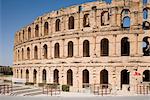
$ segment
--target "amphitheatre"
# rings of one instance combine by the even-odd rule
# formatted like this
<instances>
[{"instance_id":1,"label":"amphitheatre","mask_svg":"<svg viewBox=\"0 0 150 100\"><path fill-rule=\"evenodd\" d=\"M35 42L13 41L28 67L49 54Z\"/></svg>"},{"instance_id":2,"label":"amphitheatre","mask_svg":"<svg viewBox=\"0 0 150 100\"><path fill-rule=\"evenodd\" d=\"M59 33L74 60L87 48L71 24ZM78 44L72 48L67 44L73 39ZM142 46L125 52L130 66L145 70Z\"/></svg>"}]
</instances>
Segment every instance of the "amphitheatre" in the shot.
<instances>
[{"instance_id":1,"label":"amphitheatre","mask_svg":"<svg viewBox=\"0 0 150 100\"><path fill-rule=\"evenodd\" d=\"M112 0L112 3L106 3L101 1L89 2L82 4L59 9L59 10L50 12L38 17L32 22L28 26L23 27L15 33L14 44L13 79L19 82L31 83L35 86L39 86L39 84L57 84L61 86L66 85L70 87L70 91L74 92L78 92L95 90L104 89L112 94L116 93L117 90L120 93L146 93L150 94L150 2L143 2L146 0Z\"/></svg>"}]
</instances>

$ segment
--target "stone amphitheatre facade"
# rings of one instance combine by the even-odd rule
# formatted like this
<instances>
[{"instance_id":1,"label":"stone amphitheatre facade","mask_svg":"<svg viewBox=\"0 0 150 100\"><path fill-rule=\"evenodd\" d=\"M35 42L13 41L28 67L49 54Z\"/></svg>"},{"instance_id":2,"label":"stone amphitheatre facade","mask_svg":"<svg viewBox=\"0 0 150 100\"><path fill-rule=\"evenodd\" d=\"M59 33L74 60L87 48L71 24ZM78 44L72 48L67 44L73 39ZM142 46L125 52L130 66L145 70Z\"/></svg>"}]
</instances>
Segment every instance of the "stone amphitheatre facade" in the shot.
<instances>
[{"instance_id":1,"label":"stone amphitheatre facade","mask_svg":"<svg viewBox=\"0 0 150 100\"><path fill-rule=\"evenodd\" d=\"M50 12L38 17L30 24L24 27L17 31L15 35L14 46L14 50L13 77L19 79L24 79L28 82L32 82L36 84L41 83L58 83L61 85L65 84L70 85L72 91L79 91L94 84L107 84L111 86L112 90L122 90L122 88L126 87L126 89L134 90L134 86L138 84L142 84L150 82L150 3L137 0L112 0L112 3L109 4L101 1L91 2L79 5L72 6L55 11Z\"/></svg>"}]
</instances>

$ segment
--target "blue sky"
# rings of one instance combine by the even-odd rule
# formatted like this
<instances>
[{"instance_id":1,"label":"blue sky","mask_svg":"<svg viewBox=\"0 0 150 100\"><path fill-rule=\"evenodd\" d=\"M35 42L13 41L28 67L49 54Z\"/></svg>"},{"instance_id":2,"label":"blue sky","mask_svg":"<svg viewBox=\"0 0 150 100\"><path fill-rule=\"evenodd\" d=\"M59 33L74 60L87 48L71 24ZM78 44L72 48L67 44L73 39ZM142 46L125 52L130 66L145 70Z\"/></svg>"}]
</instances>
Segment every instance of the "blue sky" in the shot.
<instances>
[{"instance_id":1,"label":"blue sky","mask_svg":"<svg viewBox=\"0 0 150 100\"><path fill-rule=\"evenodd\" d=\"M72 5L79 4L92 1L97 1L95 0L0 0L0 65L12 65L13 63L13 46L14 36L15 32L19 30L21 28L33 22L38 16L42 15L47 12L51 12L53 10L57 10L63 7L71 6Z\"/></svg>"}]
</instances>

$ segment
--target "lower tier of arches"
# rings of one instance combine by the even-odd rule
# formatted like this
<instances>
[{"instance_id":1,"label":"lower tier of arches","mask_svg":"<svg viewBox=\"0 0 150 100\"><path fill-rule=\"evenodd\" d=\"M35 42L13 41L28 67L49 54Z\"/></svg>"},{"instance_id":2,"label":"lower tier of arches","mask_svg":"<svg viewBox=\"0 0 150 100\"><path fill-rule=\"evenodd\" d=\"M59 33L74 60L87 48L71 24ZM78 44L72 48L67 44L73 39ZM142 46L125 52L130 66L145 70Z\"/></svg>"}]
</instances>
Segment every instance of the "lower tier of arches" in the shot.
<instances>
[{"instance_id":1,"label":"lower tier of arches","mask_svg":"<svg viewBox=\"0 0 150 100\"><path fill-rule=\"evenodd\" d=\"M22 79L26 80L26 82L30 82L35 84L42 83L56 83L62 85L70 85L70 86L72 89L72 91L79 91L84 88L88 87L92 84L109 84L113 90L114 89L122 90L124 86L126 86L130 87L130 90L132 90L136 87L133 87L137 84L146 83L150 83L150 66L137 66L133 65L129 66L121 66L123 65L117 66L100 66L102 65L96 66L92 66L92 64L91 64L87 66L82 66L79 64L75 65L77 66L63 66L65 65L59 66L34 66L30 67L26 66L14 66L13 69L13 73L14 73L13 77L15 78Z\"/></svg>"}]
</instances>

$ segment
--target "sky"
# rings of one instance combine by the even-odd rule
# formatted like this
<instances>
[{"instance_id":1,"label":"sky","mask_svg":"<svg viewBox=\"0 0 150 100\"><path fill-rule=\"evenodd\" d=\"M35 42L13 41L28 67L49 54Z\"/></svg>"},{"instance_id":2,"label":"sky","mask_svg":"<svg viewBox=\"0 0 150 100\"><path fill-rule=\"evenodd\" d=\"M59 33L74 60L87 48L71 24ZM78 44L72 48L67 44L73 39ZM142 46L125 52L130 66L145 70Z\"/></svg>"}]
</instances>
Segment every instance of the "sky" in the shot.
<instances>
[{"instance_id":1,"label":"sky","mask_svg":"<svg viewBox=\"0 0 150 100\"><path fill-rule=\"evenodd\" d=\"M14 36L15 32L22 28L22 27L26 26L31 23L39 16L44 14L45 13L50 12L54 10L57 10L61 8L67 7L73 5L79 4L87 2L95 1L97 0L0 0L0 65L11 66L13 65L13 52L14 40Z\"/></svg>"}]
</instances>

